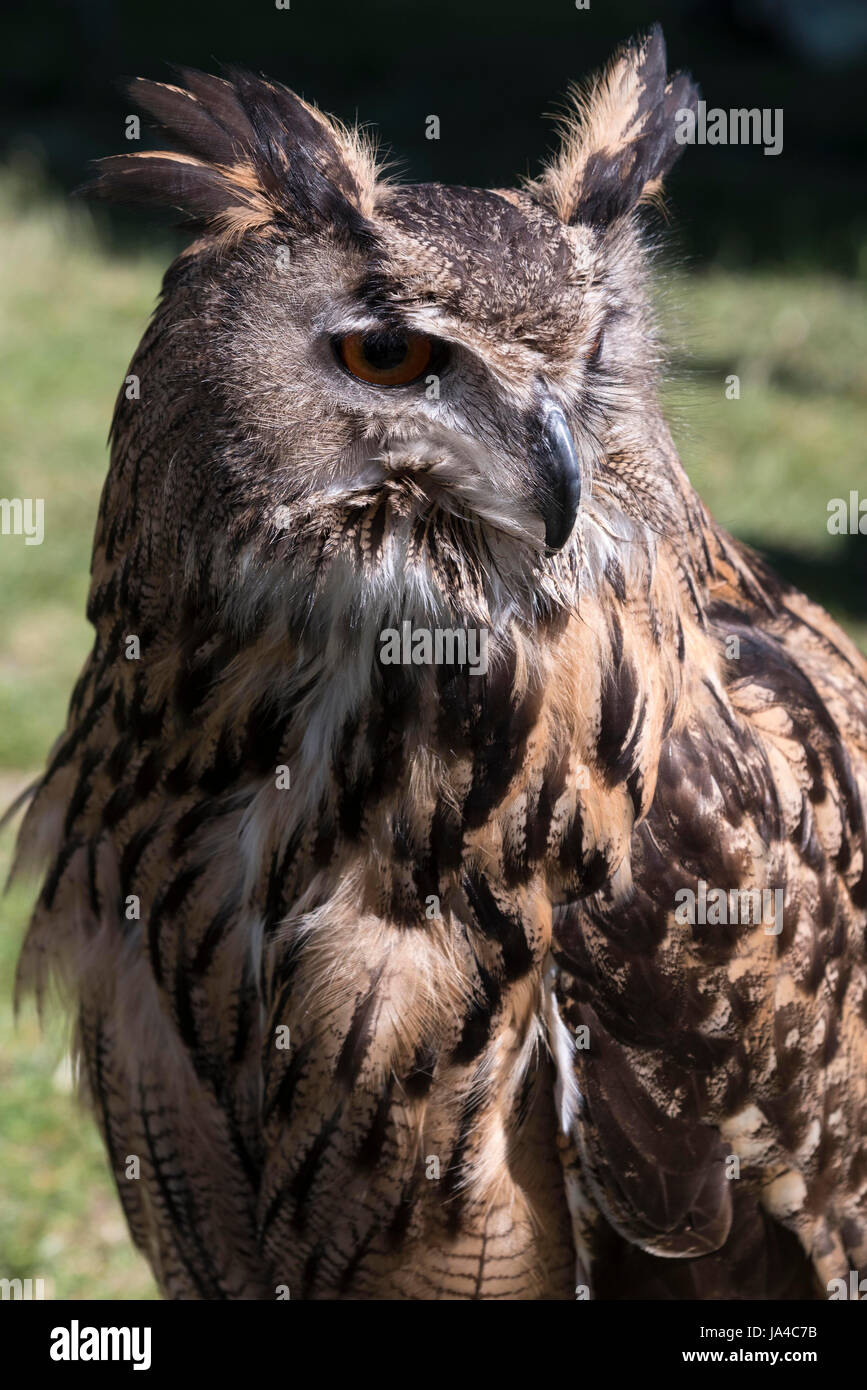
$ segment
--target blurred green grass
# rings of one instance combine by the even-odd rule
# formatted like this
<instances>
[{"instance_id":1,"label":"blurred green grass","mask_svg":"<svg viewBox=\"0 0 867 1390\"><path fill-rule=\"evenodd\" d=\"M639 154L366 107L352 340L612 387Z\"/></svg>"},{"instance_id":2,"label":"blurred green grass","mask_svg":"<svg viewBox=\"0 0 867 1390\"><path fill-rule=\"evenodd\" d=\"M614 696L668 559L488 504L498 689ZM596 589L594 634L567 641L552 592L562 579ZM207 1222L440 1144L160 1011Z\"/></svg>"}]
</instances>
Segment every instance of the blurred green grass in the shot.
<instances>
[{"instance_id":1,"label":"blurred green grass","mask_svg":"<svg viewBox=\"0 0 867 1390\"><path fill-rule=\"evenodd\" d=\"M106 464L105 438L117 390L154 302L167 258L165 244L131 252L108 251L86 211L25 190L20 173L0 174L0 222L6 253L0 262L0 496L45 498L45 540L42 546L25 546L21 538L3 537L0 547L0 802L4 805L40 766L63 723L68 696L91 638L84 614L93 526ZM737 534L764 549L831 610L867 649L867 599L855 586L862 554L827 533L827 502L857 486L867 493L867 288L863 283L798 272L735 273L712 270L670 276L663 300L674 373L664 395L678 445L694 482L714 513ZM0 1276L48 1278L53 1296L98 1299L154 1297L151 1273L131 1247L93 1123L77 1108L71 1091L59 1019L42 1034L29 1002L15 1027L10 1002L15 961L30 902L30 889L17 884L0 905ZM7 829L0 838L0 873L8 870L13 834ZM740 377L740 400L726 400L726 377Z\"/></svg>"}]
</instances>

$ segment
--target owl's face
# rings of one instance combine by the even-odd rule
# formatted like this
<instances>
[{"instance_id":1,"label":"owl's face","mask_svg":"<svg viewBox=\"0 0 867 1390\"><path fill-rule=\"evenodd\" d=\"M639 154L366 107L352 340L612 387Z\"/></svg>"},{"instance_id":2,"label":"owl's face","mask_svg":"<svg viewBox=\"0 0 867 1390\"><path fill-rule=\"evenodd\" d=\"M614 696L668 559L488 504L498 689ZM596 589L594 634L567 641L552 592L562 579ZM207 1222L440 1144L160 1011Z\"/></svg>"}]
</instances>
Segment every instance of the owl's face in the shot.
<instances>
[{"instance_id":1,"label":"owl's face","mask_svg":"<svg viewBox=\"0 0 867 1390\"><path fill-rule=\"evenodd\" d=\"M326 237L288 237L236 257L221 292L213 294L222 317L216 375L228 416L250 419L274 471L275 502L296 516L300 508L352 509L388 498L387 526L395 543L407 538L415 522L441 511L494 531L538 556L560 550L571 536L580 496L582 452L589 464L598 413L603 327L612 296L594 281L595 257L588 229L565 227L528 197L433 185L385 190L369 220L370 245Z\"/></svg>"},{"instance_id":2,"label":"owl's face","mask_svg":"<svg viewBox=\"0 0 867 1390\"><path fill-rule=\"evenodd\" d=\"M518 192L382 182L365 146L282 88L237 74L229 83L187 72L188 92L149 83L135 84L139 100L194 151L191 156L108 159L97 191L116 192L147 179L146 193L179 203L203 225L203 235L166 277L162 348L173 390L189 407L189 428L202 437L205 412L210 457L178 464L187 545L212 555L214 521L235 549L314 588L335 573L381 589L412 584L420 595L463 587L508 606L520 597L530 603L552 574L575 577L574 544L580 507L589 503L600 464L654 413L653 362L633 206L673 156L673 137L660 139L658 107L672 104L661 71L645 54L617 84L606 78L605 159L591 148L567 149L542 179ZM178 103L186 103L203 127L179 120ZM566 164L582 164L571 180ZM643 144L656 141L651 161Z\"/></svg>"}]
</instances>

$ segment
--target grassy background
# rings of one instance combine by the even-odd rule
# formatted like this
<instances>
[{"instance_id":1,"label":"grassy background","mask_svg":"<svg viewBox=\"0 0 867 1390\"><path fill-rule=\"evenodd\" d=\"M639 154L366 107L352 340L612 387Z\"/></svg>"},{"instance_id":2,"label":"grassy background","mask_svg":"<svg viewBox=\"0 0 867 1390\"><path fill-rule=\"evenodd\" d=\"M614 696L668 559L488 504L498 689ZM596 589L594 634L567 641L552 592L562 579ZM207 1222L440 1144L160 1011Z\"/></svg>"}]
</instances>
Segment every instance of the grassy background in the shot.
<instances>
[{"instance_id":1,"label":"grassy background","mask_svg":"<svg viewBox=\"0 0 867 1390\"><path fill-rule=\"evenodd\" d=\"M86 213L42 192L32 167L0 175L0 223L6 253L0 262L0 419L5 446L0 457L0 496L45 498L45 540L41 548L7 536L0 544L0 803L5 803L40 767L63 723L68 696L91 639L84 612L93 524L106 463L105 438L114 398L153 304L167 257L166 247L109 249ZM864 443L867 432L867 283L826 273L774 270L733 271L713 268L672 277L663 301L675 369L665 395L676 437L694 482L717 516L828 606L867 650L867 598L863 539L831 537L826 526L828 500L858 486L867 494ZM153 1297L150 1271L132 1250L93 1124L76 1109L59 1024L42 1034L29 1002L15 1026L10 1003L14 966L32 891L17 884L0 904L0 1276L47 1278L53 1296L101 1299ZM8 869L12 834L0 836L0 872ZM726 400L725 377L740 376L740 400Z\"/></svg>"}]
</instances>

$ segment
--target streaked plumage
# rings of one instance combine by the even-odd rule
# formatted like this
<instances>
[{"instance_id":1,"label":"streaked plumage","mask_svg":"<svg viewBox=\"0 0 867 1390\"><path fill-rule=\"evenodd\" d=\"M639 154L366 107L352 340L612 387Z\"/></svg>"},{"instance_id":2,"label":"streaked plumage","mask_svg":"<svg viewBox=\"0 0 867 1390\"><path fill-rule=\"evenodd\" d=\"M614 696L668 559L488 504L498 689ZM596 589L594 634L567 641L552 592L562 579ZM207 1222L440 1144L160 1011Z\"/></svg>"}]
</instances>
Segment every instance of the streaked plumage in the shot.
<instances>
[{"instance_id":1,"label":"streaked plumage","mask_svg":"<svg viewBox=\"0 0 867 1390\"><path fill-rule=\"evenodd\" d=\"M299 1298L572 1298L577 1281L600 1297L808 1297L867 1262L867 837L867 665L839 628L712 522L684 475L656 400L658 357L646 296L639 204L655 196L676 154L674 112L697 98L688 77L667 78L660 33L620 55L568 124L560 156L519 192L385 183L367 146L274 83L182 72L182 87L136 82L138 98L185 152L103 160L95 192L165 201L197 221L196 240L167 273L161 302L132 364L141 399L119 398L95 543L89 612L97 638L21 833L20 859L45 873L21 963L25 985L56 970L76 1008L83 1070L133 1236L171 1298ZM438 400L421 387L369 388L343 374L326 348L332 337L395 322L450 344ZM408 619L417 626L489 629L489 669L381 664L379 635ZM677 923L676 893L701 881L727 889L784 889L783 929ZM568 543L546 553L565 503L541 438L563 412L582 494ZM141 1179L123 1176L131 1154L141 1156Z\"/></svg>"}]
</instances>

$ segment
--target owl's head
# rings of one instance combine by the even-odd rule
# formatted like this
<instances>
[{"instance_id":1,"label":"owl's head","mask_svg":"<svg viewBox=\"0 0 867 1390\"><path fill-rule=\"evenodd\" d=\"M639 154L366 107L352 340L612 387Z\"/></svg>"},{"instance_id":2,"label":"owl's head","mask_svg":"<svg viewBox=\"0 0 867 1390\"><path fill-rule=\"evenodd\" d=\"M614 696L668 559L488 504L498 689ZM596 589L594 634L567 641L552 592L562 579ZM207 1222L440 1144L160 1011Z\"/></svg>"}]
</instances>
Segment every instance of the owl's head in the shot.
<instances>
[{"instance_id":1,"label":"owl's head","mask_svg":"<svg viewBox=\"0 0 867 1390\"><path fill-rule=\"evenodd\" d=\"M644 521L649 507L664 516L668 488L655 392L656 353L644 286L644 258L637 208L652 199L677 155L676 112L695 103L696 90L684 75L667 80L663 37L657 28L645 41L624 49L566 116L560 151L537 178L514 190L397 184L384 177L370 144L275 83L233 70L226 79L183 70L180 86L136 80L133 95L182 151L123 155L101 161L93 190L99 196L160 202L180 209L196 227L196 238L167 274L161 306L132 369L142 376L139 399L120 398L114 434L122 452L161 453L164 466L138 475L161 519L163 548L183 577L230 557L246 573L290 576L298 592L325 584L408 591L429 604L461 594L502 610L573 591L595 527L610 532L613 516Z\"/></svg>"}]
</instances>

